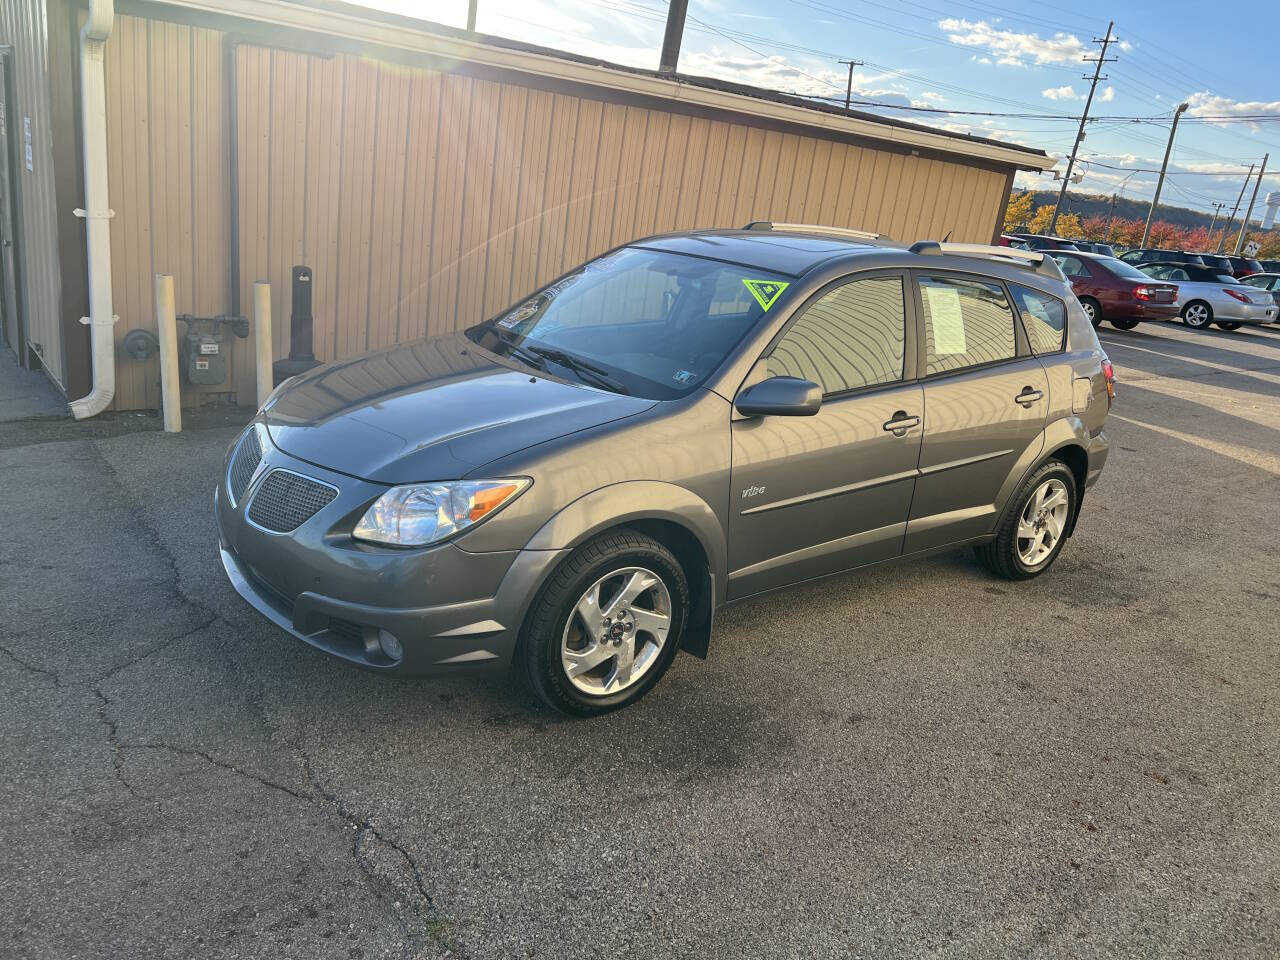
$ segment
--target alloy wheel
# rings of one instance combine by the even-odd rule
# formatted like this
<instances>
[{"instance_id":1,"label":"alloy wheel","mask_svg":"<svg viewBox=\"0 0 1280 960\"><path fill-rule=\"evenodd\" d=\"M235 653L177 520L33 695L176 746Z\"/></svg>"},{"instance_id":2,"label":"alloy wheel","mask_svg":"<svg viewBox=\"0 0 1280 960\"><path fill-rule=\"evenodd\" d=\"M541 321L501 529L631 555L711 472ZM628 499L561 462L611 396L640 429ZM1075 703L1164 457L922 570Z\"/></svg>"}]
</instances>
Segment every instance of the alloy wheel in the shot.
<instances>
[{"instance_id":1,"label":"alloy wheel","mask_svg":"<svg viewBox=\"0 0 1280 960\"><path fill-rule=\"evenodd\" d=\"M1197 303L1193 303L1186 308L1183 315L1187 325L1196 328L1201 328L1207 325L1210 321L1210 316L1208 307L1203 304Z\"/></svg>"},{"instance_id":2,"label":"alloy wheel","mask_svg":"<svg viewBox=\"0 0 1280 960\"><path fill-rule=\"evenodd\" d=\"M1069 499L1066 486L1061 479L1049 478L1037 488L1028 500L1019 519L1017 531L1016 549L1020 560L1027 567L1035 567L1045 562L1054 550L1062 536L1066 526L1069 506Z\"/></svg>"},{"instance_id":3,"label":"alloy wheel","mask_svg":"<svg viewBox=\"0 0 1280 960\"><path fill-rule=\"evenodd\" d=\"M566 675L575 688L588 695L599 696L614 694L639 682L657 662L670 633L672 605L670 593L662 578L652 571L641 567L625 567L600 577L580 597L566 623L561 644L561 661Z\"/></svg>"}]
</instances>

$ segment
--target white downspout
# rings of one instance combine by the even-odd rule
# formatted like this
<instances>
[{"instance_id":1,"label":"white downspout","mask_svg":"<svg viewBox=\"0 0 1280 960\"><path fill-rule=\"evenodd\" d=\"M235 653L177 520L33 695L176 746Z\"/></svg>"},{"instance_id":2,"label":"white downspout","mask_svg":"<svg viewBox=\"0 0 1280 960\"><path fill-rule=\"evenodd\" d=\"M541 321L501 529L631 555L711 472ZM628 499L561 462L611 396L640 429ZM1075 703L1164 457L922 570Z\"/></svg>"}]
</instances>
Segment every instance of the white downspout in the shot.
<instances>
[{"instance_id":1,"label":"white downspout","mask_svg":"<svg viewBox=\"0 0 1280 960\"><path fill-rule=\"evenodd\" d=\"M85 419L101 413L113 400L115 388L114 316L112 310L111 269L108 194L104 53L106 41L111 32L114 18L113 0L91 0L88 18L81 33L80 57L83 158L85 181L85 209L76 209L75 215L85 217L90 317L81 320L91 326L92 391L86 396L69 404L75 419Z\"/></svg>"}]
</instances>

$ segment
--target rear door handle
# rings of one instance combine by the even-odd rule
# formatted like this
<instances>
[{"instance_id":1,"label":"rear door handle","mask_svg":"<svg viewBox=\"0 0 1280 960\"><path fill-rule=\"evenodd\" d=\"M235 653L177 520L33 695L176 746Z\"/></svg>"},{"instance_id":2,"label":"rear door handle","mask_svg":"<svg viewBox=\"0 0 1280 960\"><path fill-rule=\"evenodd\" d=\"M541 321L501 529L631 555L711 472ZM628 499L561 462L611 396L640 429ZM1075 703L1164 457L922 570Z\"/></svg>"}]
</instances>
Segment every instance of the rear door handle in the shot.
<instances>
[{"instance_id":1,"label":"rear door handle","mask_svg":"<svg viewBox=\"0 0 1280 960\"><path fill-rule=\"evenodd\" d=\"M909 430L919 425L921 419L917 416L909 415L904 411L896 411L892 418L883 424L883 429L899 437L905 436Z\"/></svg>"},{"instance_id":2,"label":"rear door handle","mask_svg":"<svg viewBox=\"0 0 1280 960\"><path fill-rule=\"evenodd\" d=\"M1023 389L1021 393L1014 398L1015 402L1019 403L1028 408L1035 402L1039 400L1043 397L1043 392L1028 386Z\"/></svg>"}]
</instances>

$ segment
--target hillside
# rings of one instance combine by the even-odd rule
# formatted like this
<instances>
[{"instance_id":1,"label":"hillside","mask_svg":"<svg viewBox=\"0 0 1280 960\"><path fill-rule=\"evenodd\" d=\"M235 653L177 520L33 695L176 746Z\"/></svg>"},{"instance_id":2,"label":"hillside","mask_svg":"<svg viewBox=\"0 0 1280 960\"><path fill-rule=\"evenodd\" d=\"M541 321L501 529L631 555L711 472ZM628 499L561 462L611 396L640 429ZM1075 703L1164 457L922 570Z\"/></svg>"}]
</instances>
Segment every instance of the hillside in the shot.
<instances>
[{"instance_id":1,"label":"hillside","mask_svg":"<svg viewBox=\"0 0 1280 960\"><path fill-rule=\"evenodd\" d=\"M1111 207L1111 196L1106 195L1075 193L1068 191L1064 206L1064 212L1073 212L1082 220L1095 216L1107 216ZM1158 219L1182 228L1209 227L1213 215L1167 204L1162 202L1158 212ZM1149 201L1121 197L1116 201L1115 216L1119 219L1146 219L1150 206ZM1046 204L1052 206L1057 200L1057 191L1036 191L1034 195L1034 209ZM1219 228L1230 211L1230 206L1223 211L1218 223ZM1260 213L1255 207L1255 224ZM1248 201L1247 196L1242 206L1242 212Z\"/></svg>"}]
</instances>

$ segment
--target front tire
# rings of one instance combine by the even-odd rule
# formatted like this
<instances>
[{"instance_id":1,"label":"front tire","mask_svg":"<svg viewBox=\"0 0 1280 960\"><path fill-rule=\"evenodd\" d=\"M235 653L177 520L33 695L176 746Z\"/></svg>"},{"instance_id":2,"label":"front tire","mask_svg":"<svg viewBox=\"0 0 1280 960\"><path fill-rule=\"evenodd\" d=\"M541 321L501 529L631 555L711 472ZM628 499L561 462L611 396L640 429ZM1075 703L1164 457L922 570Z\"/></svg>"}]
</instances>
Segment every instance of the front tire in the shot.
<instances>
[{"instance_id":1,"label":"front tire","mask_svg":"<svg viewBox=\"0 0 1280 960\"><path fill-rule=\"evenodd\" d=\"M1099 302L1091 297L1082 297L1080 302L1092 325L1095 329L1099 327L1102 321L1101 308Z\"/></svg>"},{"instance_id":2,"label":"front tire","mask_svg":"<svg viewBox=\"0 0 1280 960\"><path fill-rule=\"evenodd\" d=\"M574 551L561 565L540 592L526 618L517 657L530 688L545 704L572 715L593 716L614 710L638 700L660 680L677 653L691 603L686 575L672 552L655 540L634 530L623 529L594 538Z\"/></svg>"},{"instance_id":3,"label":"front tire","mask_svg":"<svg viewBox=\"0 0 1280 960\"><path fill-rule=\"evenodd\" d=\"M1213 314L1212 309L1206 302L1199 300L1193 300L1184 306L1181 313L1184 324L1193 329L1203 329L1209 326L1213 321Z\"/></svg>"},{"instance_id":4,"label":"front tire","mask_svg":"<svg viewBox=\"0 0 1280 960\"><path fill-rule=\"evenodd\" d=\"M1114 318L1110 321L1113 327L1123 330L1129 330L1135 328L1141 321L1136 319L1128 318Z\"/></svg>"},{"instance_id":5,"label":"front tire","mask_svg":"<svg viewBox=\"0 0 1280 960\"><path fill-rule=\"evenodd\" d=\"M1225 331L1235 331L1241 328L1243 324L1239 322L1227 322L1219 321L1216 325L1221 329Z\"/></svg>"},{"instance_id":6,"label":"front tire","mask_svg":"<svg viewBox=\"0 0 1280 960\"><path fill-rule=\"evenodd\" d=\"M1007 580L1026 580L1041 575L1054 563L1066 540L1066 530L1075 511L1078 498L1075 476L1065 464L1057 460L1050 460L1037 469L1020 488L1002 522L993 541L974 548L977 556L989 570Z\"/></svg>"}]
</instances>

